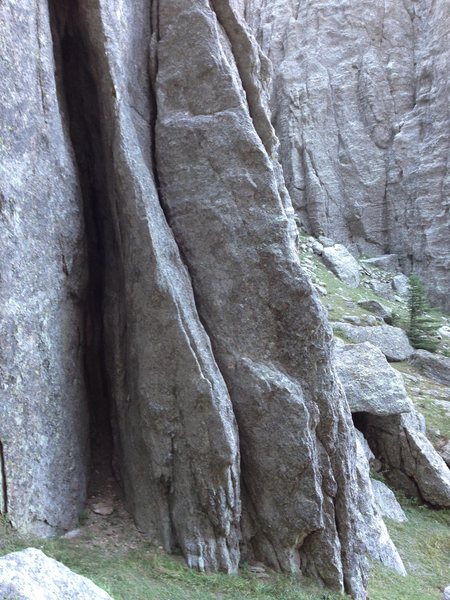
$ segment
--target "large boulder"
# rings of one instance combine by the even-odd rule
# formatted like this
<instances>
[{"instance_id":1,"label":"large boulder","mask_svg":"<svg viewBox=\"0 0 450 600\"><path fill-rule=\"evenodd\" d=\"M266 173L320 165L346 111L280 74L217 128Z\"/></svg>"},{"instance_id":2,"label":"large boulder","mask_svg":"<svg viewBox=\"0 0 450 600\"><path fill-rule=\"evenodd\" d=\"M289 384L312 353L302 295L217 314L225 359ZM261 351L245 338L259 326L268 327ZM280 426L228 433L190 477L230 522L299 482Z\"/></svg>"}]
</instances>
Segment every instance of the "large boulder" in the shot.
<instances>
[{"instance_id":1,"label":"large boulder","mask_svg":"<svg viewBox=\"0 0 450 600\"><path fill-rule=\"evenodd\" d=\"M367 300L362 300L357 302L358 306L368 311L377 316L381 317L386 323L390 324L392 320L392 310L388 307L385 306L377 300L369 299Z\"/></svg>"},{"instance_id":2,"label":"large boulder","mask_svg":"<svg viewBox=\"0 0 450 600\"><path fill-rule=\"evenodd\" d=\"M409 360L410 364L422 374L436 382L450 386L450 358L444 356L439 354L431 353L425 350L417 350L410 356Z\"/></svg>"},{"instance_id":3,"label":"large boulder","mask_svg":"<svg viewBox=\"0 0 450 600\"><path fill-rule=\"evenodd\" d=\"M423 416L417 413L406 394L401 375L394 370L373 346L367 343L363 344L346 345L340 342L335 345L335 364L349 402L356 425L364 435L376 459L380 460L387 479L392 486L403 489L409 494L419 497L436 507L450 507L450 472L444 461L427 438Z\"/></svg>"},{"instance_id":4,"label":"large boulder","mask_svg":"<svg viewBox=\"0 0 450 600\"><path fill-rule=\"evenodd\" d=\"M368 287L379 296L387 300L393 301L395 298L395 292L392 286L392 282L382 281L375 279L371 279L368 283Z\"/></svg>"},{"instance_id":5,"label":"large boulder","mask_svg":"<svg viewBox=\"0 0 450 600\"><path fill-rule=\"evenodd\" d=\"M411 411L413 407L411 401L408 397L404 386L402 376L390 366L382 352L370 343L365 342L358 344L336 345L335 350L336 367L340 380L344 387L349 405L352 412L366 412L371 414L383 416L400 414Z\"/></svg>"},{"instance_id":6,"label":"large boulder","mask_svg":"<svg viewBox=\"0 0 450 600\"><path fill-rule=\"evenodd\" d=\"M285 0L245 0L245 16L274 67L275 76L272 87L273 120L280 142L280 156L288 188L302 223L314 235L326 234L338 242L372 256L389 251L398 255L402 267L408 272L412 267L427 283L429 291L442 306L450 307L450 237L448 233L448 171L450 136L441 133L448 131L449 40L450 14L446 0L406 2L377 0L308 2Z\"/></svg>"},{"instance_id":7,"label":"large boulder","mask_svg":"<svg viewBox=\"0 0 450 600\"><path fill-rule=\"evenodd\" d=\"M369 478L369 464L363 447L357 434L357 461L356 474L362 488L366 488L366 492L360 495L359 502L358 527L362 535L365 547L369 555L395 571L401 575L406 575L406 571L401 558L391 539L385 524L382 518L382 514L378 507L376 496L372 486L373 482Z\"/></svg>"},{"instance_id":8,"label":"large boulder","mask_svg":"<svg viewBox=\"0 0 450 600\"><path fill-rule=\"evenodd\" d=\"M32 548L12 553L0 558L0 600L60 600L64 599L71 600L112 600L111 596L88 579L75 573L61 563L47 556L40 550Z\"/></svg>"},{"instance_id":9,"label":"large boulder","mask_svg":"<svg viewBox=\"0 0 450 600\"><path fill-rule=\"evenodd\" d=\"M337 244L333 246L324 248L322 254L322 259L326 267L333 272L336 276L350 287L357 288L360 282L360 268L358 262L346 248L342 244Z\"/></svg>"},{"instance_id":10,"label":"large boulder","mask_svg":"<svg viewBox=\"0 0 450 600\"><path fill-rule=\"evenodd\" d=\"M409 294L409 279L406 275L402 274L397 274L392 280L391 284L394 291L396 295L403 299L407 298Z\"/></svg>"},{"instance_id":11,"label":"large boulder","mask_svg":"<svg viewBox=\"0 0 450 600\"><path fill-rule=\"evenodd\" d=\"M412 412L389 417L366 415L360 425L363 429L370 446L377 458L383 462L383 470L388 481L393 487L405 490L408 494L419 497L434 506L441 508L450 508L450 470L426 436L423 418L417 413Z\"/></svg>"},{"instance_id":12,"label":"large boulder","mask_svg":"<svg viewBox=\"0 0 450 600\"><path fill-rule=\"evenodd\" d=\"M211 340L214 356L230 392L239 431L243 483L243 550L246 557L258 559L280 570L314 575L337 590L345 588L357 597L363 596L362 555L355 552L360 543L353 520L358 494L353 478L355 454L351 425L331 364L331 335L316 293L300 267L293 229L292 207L278 178L278 169L273 161L278 143L265 108L263 89L269 66L228 0L167 0L159 3L157 74L155 85L157 108L155 153L158 182L167 219L182 254L194 288L197 309Z\"/></svg>"},{"instance_id":13,"label":"large boulder","mask_svg":"<svg viewBox=\"0 0 450 600\"><path fill-rule=\"evenodd\" d=\"M372 490L373 492L376 504L382 516L397 522L404 522L408 520L403 510L397 500L392 490L385 484L379 480L371 479Z\"/></svg>"},{"instance_id":14,"label":"large boulder","mask_svg":"<svg viewBox=\"0 0 450 600\"><path fill-rule=\"evenodd\" d=\"M399 265L398 256L395 254L390 254L384 255L362 260L362 264L368 267L374 267L396 274L399 270Z\"/></svg>"},{"instance_id":15,"label":"large boulder","mask_svg":"<svg viewBox=\"0 0 450 600\"><path fill-rule=\"evenodd\" d=\"M414 350L410 344L407 335L402 329L388 325L370 326L356 326L345 323L335 323L333 326L336 333L344 337L348 342L357 343L368 342L380 349L388 361L394 362L407 360L413 354Z\"/></svg>"}]
</instances>

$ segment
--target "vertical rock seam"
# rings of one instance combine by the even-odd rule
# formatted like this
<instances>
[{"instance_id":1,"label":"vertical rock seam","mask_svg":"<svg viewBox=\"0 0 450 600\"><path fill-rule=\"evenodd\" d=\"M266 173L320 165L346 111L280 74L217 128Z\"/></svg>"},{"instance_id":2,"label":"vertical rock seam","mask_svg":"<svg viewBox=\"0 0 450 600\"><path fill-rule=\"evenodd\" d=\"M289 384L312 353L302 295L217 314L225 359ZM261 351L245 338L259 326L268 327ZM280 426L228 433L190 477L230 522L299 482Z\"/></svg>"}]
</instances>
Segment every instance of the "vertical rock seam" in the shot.
<instances>
[{"instance_id":1,"label":"vertical rock seam","mask_svg":"<svg viewBox=\"0 0 450 600\"><path fill-rule=\"evenodd\" d=\"M76 3L60 3L53 5L60 27L61 77L72 121L71 128L83 188L91 275L87 314L93 341L87 340L87 362L94 353L100 356L87 372L91 395L105 392L112 407L98 407L98 397L91 406L91 417L104 420L113 417L114 462L124 490L126 501L140 529L168 551L182 550L189 565L204 570L219 569L229 572L235 571L239 561L239 455L236 427L227 390L215 363L208 339L198 319L189 278L159 204L151 158L152 89L149 74L150 5L146 2L127 10L130 28L117 25L118 13L107 3L80 1ZM136 49L130 63L124 53L129 45ZM92 379L91 375L105 370L105 381ZM139 71L135 71L134 60L139 62ZM101 364L102 353L109 359Z\"/></svg>"},{"instance_id":2,"label":"vertical rock seam","mask_svg":"<svg viewBox=\"0 0 450 600\"><path fill-rule=\"evenodd\" d=\"M6 477L5 462L4 456L3 445L0 440L0 515L6 515L8 511L7 483Z\"/></svg>"},{"instance_id":3,"label":"vertical rock seam","mask_svg":"<svg viewBox=\"0 0 450 600\"><path fill-rule=\"evenodd\" d=\"M88 52L79 33L79 18L77 2L67 3L50 0L49 4L60 104L63 108L67 126L76 163L82 198L87 250L88 278L85 292L83 321L84 339L84 371L90 415L91 462L98 469L108 470L112 462L112 450L111 413L105 363L105 352L103 326L103 303L105 268L105 247L104 236L108 235L108 221L104 209L106 202L106 168L100 128L100 107L96 84L88 68Z\"/></svg>"}]
</instances>

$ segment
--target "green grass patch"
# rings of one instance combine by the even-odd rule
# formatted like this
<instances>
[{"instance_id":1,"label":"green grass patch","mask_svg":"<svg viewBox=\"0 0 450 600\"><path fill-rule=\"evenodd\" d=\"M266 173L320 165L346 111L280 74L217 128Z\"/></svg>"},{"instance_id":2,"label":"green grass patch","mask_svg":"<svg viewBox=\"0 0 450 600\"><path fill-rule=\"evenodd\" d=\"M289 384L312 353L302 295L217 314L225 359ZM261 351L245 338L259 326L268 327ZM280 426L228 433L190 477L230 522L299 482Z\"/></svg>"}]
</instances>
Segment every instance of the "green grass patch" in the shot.
<instances>
[{"instance_id":1,"label":"green grass patch","mask_svg":"<svg viewBox=\"0 0 450 600\"><path fill-rule=\"evenodd\" d=\"M406 303L401 303L397 301L392 301L382 298L369 288L363 286L364 280L368 278L363 275L361 279L361 285L357 288L352 288L347 285L326 268L319 256L303 250L300 254L300 262L309 259L313 265L314 280L327 289L327 296L322 297L322 302L327 309L330 321L341 321L345 315L350 315L362 318L373 314L357 305L357 302L363 300L377 300L401 316L401 318L406 318L407 312Z\"/></svg>"},{"instance_id":2,"label":"green grass patch","mask_svg":"<svg viewBox=\"0 0 450 600\"><path fill-rule=\"evenodd\" d=\"M3 524L0 533L0 555L32 546L41 549L48 555L63 563L74 571L89 578L106 591L116 600L304 600L337 600L340 596L320 589L307 579L297 581L286 576L270 573L268 579L260 579L247 568L243 568L238 575L212 574L206 575L187 568L181 558L168 556L145 542L136 550L122 551L115 546L105 543L89 546L76 539L70 540L61 539L44 541L20 538Z\"/></svg>"},{"instance_id":3,"label":"green grass patch","mask_svg":"<svg viewBox=\"0 0 450 600\"><path fill-rule=\"evenodd\" d=\"M404 498L401 501L409 522L399 524L385 520L392 538L398 549L408 573L408 577L402 577L379 564L374 564L369 583L369 600L440 600L442 596L442 591L450 582L449 572L450 554L450 510L436 511L424 506L418 506Z\"/></svg>"},{"instance_id":4,"label":"green grass patch","mask_svg":"<svg viewBox=\"0 0 450 600\"><path fill-rule=\"evenodd\" d=\"M427 430L427 435L432 442L436 445L440 438L450 439L450 420L446 409L435 402L441 400L450 401L449 394L449 388L433 381L419 374L412 366L407 363L392 363L391 366L406 376L404 379L406 389L416 408L425 418ZM413 376L415 380L409 379Z\"/></svg>"}]
</instances>

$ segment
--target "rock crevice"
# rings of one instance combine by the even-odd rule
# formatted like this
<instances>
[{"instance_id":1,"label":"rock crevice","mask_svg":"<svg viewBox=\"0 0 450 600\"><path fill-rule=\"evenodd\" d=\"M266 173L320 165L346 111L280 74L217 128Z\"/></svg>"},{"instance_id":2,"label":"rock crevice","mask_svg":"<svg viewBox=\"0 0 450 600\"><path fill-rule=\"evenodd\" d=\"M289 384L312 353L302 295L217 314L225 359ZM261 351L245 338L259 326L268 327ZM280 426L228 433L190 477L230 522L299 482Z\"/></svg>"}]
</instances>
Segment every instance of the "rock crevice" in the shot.
<instances>
[{"instance_id":1,"label":"rock crevice","mask_svg":"<svg viewBox=\"0 0 450 600\"><path fill-rule=\"evenodd\" d=\"M120 481L128 510L151 541L171 552L182 552L190 567L235 572L242 559L258 559L278 570L315 576L328 586L365 599L367 567L360 519L370 483L360 468L350 412L331 360L332 333L315 290L299 263L293 228L292 207L277 160L278 144L267 107L268 64L242 20L243 4L235 1L179 0L119 2L108 0L51 1L51 19L46 1L7 2L0 5L0 23L7 33L0 40L2 74L0 96L15 130L2 132L7 148L0 170L0 245L7 268L0 281L0 330L12 351L0 354L1 375L0 430L3 481L8 480L8 515L17 528L50 534L73 527L85 498L90 463L101 453ZM295 180L296 188L327 189L330 216L338 180L323 181L321 171L328 158L310 150L309 181ZM374 509L366 511L375 547L380 539L391 563L401 566ZM307 67L307 93L325 103L333 100L316 92L323 69L312 63ZM377 126L390 105L366 125L378 136L377 153L392 133ZM366 97L373 95L371 75L380 75L371 63L359 87ZM340 132L333 140L346 165L348 140ZM298 118L305 90L298 89L293 95ZM12 39L22 34L23 49ZM30 28L39 17L39 31ZM376 164L366 178L375 177Z\"/></svg>"}]
</instances>

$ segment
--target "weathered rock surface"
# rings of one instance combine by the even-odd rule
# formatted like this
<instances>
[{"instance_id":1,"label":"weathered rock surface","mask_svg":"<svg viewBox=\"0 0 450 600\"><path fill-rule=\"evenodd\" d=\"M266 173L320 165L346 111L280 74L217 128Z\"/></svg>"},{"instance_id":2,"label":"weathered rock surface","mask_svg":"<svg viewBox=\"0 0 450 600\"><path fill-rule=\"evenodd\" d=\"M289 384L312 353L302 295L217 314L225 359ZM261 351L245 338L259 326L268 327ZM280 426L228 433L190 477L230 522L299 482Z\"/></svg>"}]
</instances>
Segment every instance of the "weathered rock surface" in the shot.
<instances>
[{"instance_id":1,"label":"weathered rock surface","mask_svg":"<svg viewBox=\"0 0 450 600\"><path fill-rule=\"evenodd\" d=\"M426 437L423 421L417 413L412 412L391 417L381 417L366 415L361 424L364 429L364 433L374 454L383 462L386 478L393 487L404 489L407 493L419 497L434 506L441 507L450 507L450 471L443 460Z\"/></svg>"},{"instance_id":2,"label":"weathered rock surface","mask_svg":"<svg viewBox=\"0 0 450 600\"><path fill-rule=\"evenodd\" d=\"M395 300L395 290L394 290L391 282L381 281L376 279L372 279L368 284L370 289L371 289L378 295L387 300Z\"/></svg>"},{"instance_id":3,"label":"weathered rock surface","mask_svg":"<svg viewBox=\"0 0 450 600\"><path fill-rule=\"evenodd\" d=\"M317 236L322 232L349 247L354 247L370 255L393 253L398 254L403 272L415 271L424 278L434 300L449 309L450 265L449 204L448 198L450 137L448 133L450 34L450 14L446 0L406 0L365 0L357 3L338 0L314 3L303 0L247 0L245 15L264 51L272 61L275 73L271 102L276 130L281 143L280 154L287 186L299 215L307 229Z\"/></svg>"},{"instance_id":4,"label":"weathered rock surface","mask_svg":"<svg viewBox=\"0 0 450 600\"><path fill-rule=\"evenodd\" d=\"M396 294L402 298L407 298L409 293L409 281L407 276L403 274L400 274L393 277L391 284L393 289Z\"/></svg>"},{"instance_id":5,"label":"weathered rock surface","mask_svg":"<svg viewBox=\"0 0 450 600\"><path fill-rule=\"evenodd\" d=\"M368 259L363 259L362 264L368 267L374 267L396 274L399 270L399 265L398 256L394 254L390 254L388 255L383 255L375 257Z\"/></svg>"},{"instance_id":6,"label":"weathered rock surface","mask_svg":"<svg viewBox=\"0 0 450 600\"><path fill-rule=\"evenodd\" d=\"M386 416L399 414L413 410L413 405L406 392L401 374L394 370L388 363L381 350L369 343L361 343L335 347L336 368L340 380L344 387L348 403L352 412L365 412L375 415Z\"/></svg>"},{"instance_id":7,"label":"weathered rock surface","mask_svg":"<svg viewBox=\"0 0 450 600\"><path fill-rule=\"evenodd\" d=\"M215 355L231 395L241 438L242 472L246 495L244 499L244 539L247 553L272 566L295 572L300 567L336 589L344 585L355 595L362 596L360 559L356 553L357 535L348 518L357 507L358 489L353 476L349 479L343 470L354 469L354 450L343 456L342 447L353 448L351 428L330 364L330 332L323 324L323 311L314 291L299 267L290 221L284 210L277 179L267 153L276 141L255 95L255 79L265 65L256 52L254 61L249 63L243 50L249 45L245 28L227 2L212 2L215 14L202 2L161 2L158 49L156 151L159 181L169 221L192 277L199 312L212 341ZM268 450L277 459L266 460ZM199 57L193 66L192 56Z\"/></svg>"},{"instance_id":8,"label":"weathered rock surface","mask_svg":"<svg viewBox=\"0 0 450 600\"><path fill-rule=\"evenodd\" d=\"M403 510L395 497L394 493L382 482L371 478L372 489L376 504L382 516L398 522L404 522L408 520Z\"/></svg>"},{"instance_id":9,"label":"weathered rock surface","mask_svg":"<svg viewBox=\"0 0 450 600\"><path fill-rule=\"evenodd\" d=\"M41 533L41 522L53 529L72 529L85 494L88 459L88 411L95 431L112 429L115 468L124 489L127 505L139 528L168 551L180 548L189 565L204 570L236 571L242 552L280 570L309 574L358 599L365 599L366 561L357 523L369 483L356 470L356 450L350 413L331 361L332 336L322 306L298 259L292 208L276 158L278 145L266 107L269 65L242 22L242 5L231 1L181 0L118 2L110 0L51 1L51 17L45 0L33 0L26 5L8 0L0 8L3 76L0 87L7 116L1 170L1 329L7 343L1 354L2 386L0 433L3 480L1 502L15 525Z\"/></svg>"},{"instance_id":10,"label":"weathered rock surface","mask_svg":"<svg viewBox=\"0 0 450 600\"><path fill-rule=\"evenodd\" d=\"M450 472L442 458L427 439L423 417L416 411L406 394L401 375L392 368L377 349L367 343L348 345L337 343L334 348L336 367L347 396L355 424L364 435L376 459L381 461L386 477L391 485L421 498L435 506L446 507L450 506Z\"/></svg>"},{"instance_id":11,"label":"weathered rock surface","mask_svg":"<svg viewBox=\"0 0 450 600\"><path fill-rule=\"evenodd\" d=\"M384 354L388 361L394 362L406 360L413 354L414 350L410 344L406 333L400 328L387 325L373 326L357 326L346 323L337 323L332 325L337 333L345 336L346 340L356 343L368 342L379 349Z\"/></svg>"},{"instance_id":12,"label":"weathered rock surface","mask_svg":"<svg viewBox=\"0 0 450 600\"><path fill-rule=\"evenodd\" d=\"M367 441L362 432L355 428L354 433L358 439L358 443L362 448L364 452L366 458L369 463L369 467L371 463L375 458L375 456L369 446Z\"/></svg>"},{"instance_id":13,"label":"weathered rock surface","mask_svg":"<svg viewBox=\"0 0 450 600\"><path fill-rule=\"evenodd\" d=\"M325 265L340 279L349 286L354 288L358 287L360 280L360 271L358 262L344 246L340 244L329 247L325 247L322 252L322 259Z\"/></svg>"},{"instance_id":14,"label":"weathered rock surface","mask_svg":"<svg viewBox=\"0 0 450 600\"><path fill-rule=\"evenodd\" d=\"M71 527L76 521L85 496L88 470L88 415L83 372L83 339L85 335L82 319L86 282L83 210L77 174L54 78L55 69L47 3L42 1L28 3L7 1L0 4L0 102L2 115L0 126L0 457L2 477L0 512L7 512L14 526L39 535L49 535Z\"/></svg>"},{"instance_id":15,"label":"weathered rock surface","mask_svg":"<svg viewBox=\"0 0 450 600\"><path fill-rule=\"evenodd\" d=\"M450 386L450 358L423 350L416 350L409 359L410 364L421 373L432 380L445 385Z\"/></svg>"},{"instance_id":16,"label":"weathered rock surface","mask_svg":"<svg viewBox=\"0 0 450 600\"><path fill-rule=\"evenodd\" d=\"M442 458L449 468L450 468L450 441L448 441L440 448L439 449L439 453Z\"/></svg>"},{"instance_id":17,"label":"weathered rock surface","mask_svg":"<svg viewBox=\"0 0 450 600\"><path fill-rule=\"evenodd\" d=\"M111 596L88 579L75 573L61 563L47 556L40 550L32 548L12 553L0 558L0 599L7 600L59 600L63 599L78 600L112 600Z\"/></svg>"},{"instance_id":18,"label":"weathered rock surface","mask_svg":"<svg viewBox=\"0 0 450 600\"><path fill-rule=\"evenodd\" d=\"M442 600L450 600L450 585L444 589L442 597Z\"/></svg>"},{"instance_id":19,"label":"weathered rock surface","mask_svg":"<svg viewBox=\"0 0 450 600\"><path fill-rule=\"evenodd\" d=\"M394 570L401 575L407 574L402 560L395 547L390 537L385 524L382 518L382 512L378 509L377 498L374 492L373 481L369 479L369 466L363 446L357 438L357 471L362 487L366 489L365 493L360 496L360 501L359 505L360 511L358 527L362 533L366 549L369 555Z\"/></svg>"},{"instance_id":20,"label":"weathered rock surface","mask_svg":"<svg viewBox=\"0 0 450 600\"><path fill-rule=\"evenodd\" d=\"M139 529L168 551L180 548L188 564L201 570L235 571L239 561L240 479L237 431L229 394L212 352L209 338L199 320L190 279L172 232L167 224L157 191L151 153L154 140L151 124L155 117L152 83L148 70L148 48L158 15L151 13L149 3L143 0L122 7L120 12L115 11L112 2L92 2L81 0L77 3L66 3L67 14L55 7L60 19L56 47L60 49L61 78L65 86L73 129L73 140L84 183L84 199L93 207L88 223L101 223L100 240L104 272L97 293L102 295L101 312L91 316L102 319L105 389L110 397L114 416L115 460L127 503ZM95 181L92 188L84 170L86 161L93 161L96 171L87 174Z\"/></svg>"},{"instance_id":21,"label":"weathered rock surface","mask_svg":"<svg viewBox=\"0 0 450 600\"><path fill-rule=\"evenodd\" d=\"M375 315L380 317L388 324L390 324L392 320L392 310L382 304L376 300L362 300L358 302L358 306L364 309L369 311Z\"/></svg>"}]
</instances>

